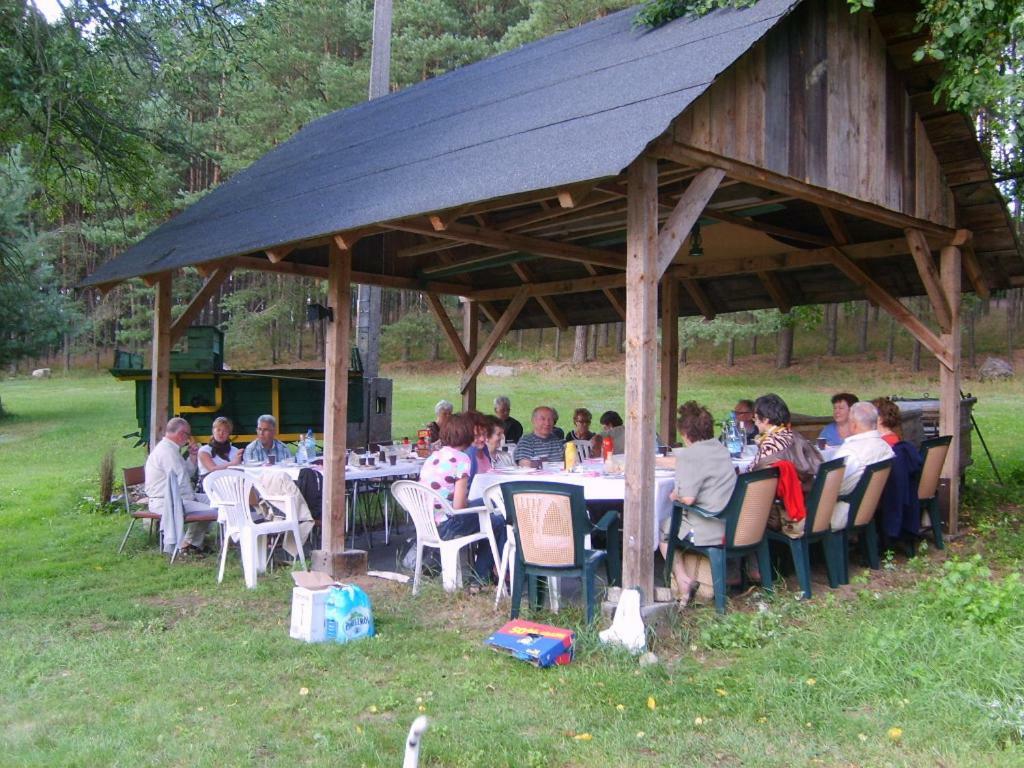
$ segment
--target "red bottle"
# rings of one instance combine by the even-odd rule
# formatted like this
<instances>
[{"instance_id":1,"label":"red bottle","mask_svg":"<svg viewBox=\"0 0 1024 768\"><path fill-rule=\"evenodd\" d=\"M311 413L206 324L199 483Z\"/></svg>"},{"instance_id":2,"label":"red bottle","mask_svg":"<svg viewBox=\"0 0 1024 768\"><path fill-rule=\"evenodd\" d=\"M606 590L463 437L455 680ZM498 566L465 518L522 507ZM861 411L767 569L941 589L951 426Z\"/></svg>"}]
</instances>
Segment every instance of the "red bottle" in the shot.
<instances>
[{"instance_id":1,"label":"red bottle","mask_svg":"<svg viewBox=\"0 0 1024 768\"><path fill-rule=\"evenodd\" d=\"M614 452L614 442L611 436L606 436L603 438L602 449L602 459L607 462L612 456Z\"/></svg>"}]
</instances>

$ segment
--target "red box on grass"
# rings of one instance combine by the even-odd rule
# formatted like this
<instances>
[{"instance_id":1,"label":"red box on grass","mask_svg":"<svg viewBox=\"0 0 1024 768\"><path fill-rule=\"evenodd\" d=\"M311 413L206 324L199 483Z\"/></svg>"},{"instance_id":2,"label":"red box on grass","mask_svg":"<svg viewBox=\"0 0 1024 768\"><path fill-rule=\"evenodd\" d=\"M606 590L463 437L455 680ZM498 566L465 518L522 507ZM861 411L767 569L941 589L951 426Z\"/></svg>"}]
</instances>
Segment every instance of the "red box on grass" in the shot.
<instances>
[{"instance_id":1,"label":"red box on grass","mask_svg":"<svg viewBox=\"0 0 1024 768\"><path fill-rule=\"evenodd\" d=\"M574 634L572 630L516 619L509 622L486 639L485 643L495 649L531 663L540 668L569 664L573 657Z\"/></svg>"}]
</instances>

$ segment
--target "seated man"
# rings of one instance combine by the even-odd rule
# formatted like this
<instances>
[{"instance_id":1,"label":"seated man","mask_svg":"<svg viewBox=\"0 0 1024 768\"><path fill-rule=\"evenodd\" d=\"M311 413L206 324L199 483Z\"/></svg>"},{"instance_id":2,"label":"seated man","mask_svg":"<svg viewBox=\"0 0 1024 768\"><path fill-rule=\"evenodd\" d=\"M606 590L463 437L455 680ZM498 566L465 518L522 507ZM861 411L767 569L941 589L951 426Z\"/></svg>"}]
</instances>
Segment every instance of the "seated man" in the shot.
<instances>
[{"instance_id":1,"label":"seated man","mask_svg":"<svg viewBox=\"0 0 1024 768\"><path fill-rule=\"evenodd\" d=\"M168 482L177 482L184 512L213 512L206 496L195 492L190 481L195 465L198 444L192 440L191 427L185 419L177 417L168 421L164 436L150 453L145 465L145 488L151 510L162 513L164 502L168 495ZM200 553L209 523L191 523L183 534L179 556ZM180 451L186 445L189 449L189 460L185 462Z\"/></svg>"},{"instance_id":2,"label":"seated man","mask_svg":"<svg viewBox=\"0 0 1024 768\"><path fill-rule=\"evenodd\" d=\"M754 422L754 401L747 399L742 399L737 402L734 408L734 412L738 423L744 431L748 443L752 444L759 433L758 429Z\"/></svg>"},{"instance_id":3,"label":"seated man","mask_svg":"<svg viewBox=\"0 0 1024 768\"><path fill-rule=\"evenodd\" d=\"M850 408L849 417L850 434L836 452L835 458L845 457L845 473L840 489L840 494L844 495L852 492L863 473L866 466L894 456L892 448L882 438L877 429L878 412L873 404L866 402L857 402ZM849 503L840 500L835 506L832 517L832 530L842 529L848 523Z\"/></svg>"},{"instance_id":4,"label":"seated man","mask_svg":"<svg viewBox=\"0 0 1024 768\"><path fill-rule=\"evenodd\" d=\"M256 429L258 437L245 448L243 459L245 463L266 463L271 455L275 456L275 461L284 461L291 458L291 454L288 448L281 442L276 439L277 422L274 416L265 414L259 417Z\"/></svg>"},{"instance_id":5,"label":"seated man","mask_svg":"<svg viewBox=\"0 0 1024 768\"><path fill-rule=\"evenodd\" d=\"M564 460L564 442L554 434L554 412L550 407L540 406L534 409L532 416L533 432L524 436L517 444L515 458L520 465L529 466L536 460L556 462Z\"/></svg>"},{"instance_id":6,"label":"seated man","mask_svg":"<svg viewBox=\"0 0 1024 768\"><path fill-rule=\"evenodd\" d=\"M516 443L522 438L523 432L523 427L521 423L510 415L510 399L506 396L500 396L495 398L494 403L494 413L501 423L502 428L507 442Z\"/></svg>"},{"instance_id":7,"label":"seated man","mask_svg":"<svg viewBox=\"0 0 1024 768\"><path fill-rule=\"evenodd\" d=\"M428 440L434 450L440 448L440 433L443 426L452 415L454 411L454 405L449 401L442 399L435 406L435 420L426 425L429 435Z\"/></svg>"}]
</instances>

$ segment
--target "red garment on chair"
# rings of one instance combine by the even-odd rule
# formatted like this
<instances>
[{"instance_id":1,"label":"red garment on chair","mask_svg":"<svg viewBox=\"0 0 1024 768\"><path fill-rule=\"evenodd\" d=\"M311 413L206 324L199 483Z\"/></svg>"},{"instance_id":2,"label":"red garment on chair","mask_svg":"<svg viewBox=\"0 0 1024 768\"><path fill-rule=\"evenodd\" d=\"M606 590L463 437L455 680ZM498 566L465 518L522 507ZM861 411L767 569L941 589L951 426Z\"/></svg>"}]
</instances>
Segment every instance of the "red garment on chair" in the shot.
<instances>
[{"instance_id":1,"label":"red garment on chair","mask_svg":"<svg viewBox=\"0 0 1024 768\"><path fill-rule=\"evenodd\" d=\"M773 465L778 468L780 473L777 491L777 497L781 500L789 519L795 522L803 520L807 513L801 483L793 463L786 460L780 460Z\"/></svg>"}]
</instances>

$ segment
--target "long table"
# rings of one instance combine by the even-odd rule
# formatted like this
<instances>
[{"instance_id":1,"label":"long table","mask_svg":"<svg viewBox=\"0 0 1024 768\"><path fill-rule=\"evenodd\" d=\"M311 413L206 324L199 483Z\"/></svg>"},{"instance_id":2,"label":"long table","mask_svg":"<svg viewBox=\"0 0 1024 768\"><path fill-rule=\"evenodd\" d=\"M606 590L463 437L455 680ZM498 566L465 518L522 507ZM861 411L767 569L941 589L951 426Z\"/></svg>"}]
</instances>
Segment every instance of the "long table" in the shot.
<instances>
[{"instance_id":1,"label":"long table","mask_svg":"<svg viewBox=\"0 0 1024 768\"><path fill-rule=\"evenodd\" d=\"M590 471L570 473L539 470L524 470L517 468L477 474L472 481L469 492L469 499L480 499L487 488L497 484L526 480L536 480L565 483L583 486L585 498L589 501L623 501L625 496L625 479L620 475L607 476L597 472ZM658 470L655 475L655 506L654 537L655 549L660 539L660 530L662 521L671 517L673 503L671 499L671 494L674 487L674 472Z\"/></svg>"}]
</instances>

